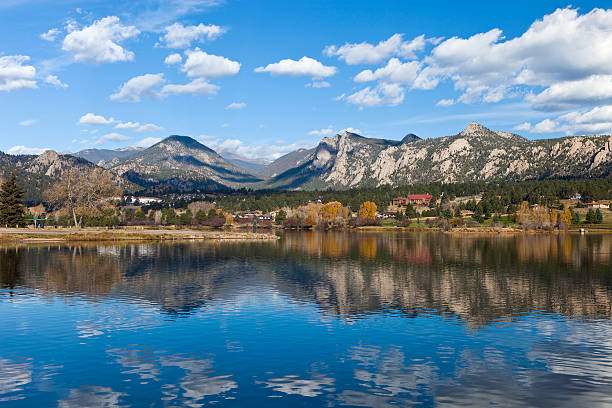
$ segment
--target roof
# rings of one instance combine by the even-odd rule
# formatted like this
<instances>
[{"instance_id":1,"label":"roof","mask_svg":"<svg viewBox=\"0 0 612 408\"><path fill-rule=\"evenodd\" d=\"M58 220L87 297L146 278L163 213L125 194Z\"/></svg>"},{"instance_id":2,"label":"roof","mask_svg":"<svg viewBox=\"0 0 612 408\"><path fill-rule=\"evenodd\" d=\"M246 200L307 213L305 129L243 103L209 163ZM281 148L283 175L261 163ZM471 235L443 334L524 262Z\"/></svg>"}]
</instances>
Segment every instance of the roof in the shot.
<instances>
[{"instance_id":1,"label":"roof","mask_svg":"<svg viewBox=\"0 0 612 408\"><path fill-rule=\"evenodd\" d=\"M432 199L432 195L426 194L411 194L407 196L408 199L417 200L430 200Z\"/></svg>"}]
</instances>

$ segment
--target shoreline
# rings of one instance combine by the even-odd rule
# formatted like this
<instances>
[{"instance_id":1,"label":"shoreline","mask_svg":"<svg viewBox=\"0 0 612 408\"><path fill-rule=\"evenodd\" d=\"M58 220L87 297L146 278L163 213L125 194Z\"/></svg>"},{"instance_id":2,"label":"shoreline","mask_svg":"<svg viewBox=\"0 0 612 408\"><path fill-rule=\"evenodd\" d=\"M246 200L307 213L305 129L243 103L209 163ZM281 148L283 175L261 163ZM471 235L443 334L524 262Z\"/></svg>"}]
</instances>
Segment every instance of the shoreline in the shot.
<instances>
[{"instance_id":1,"label":"shoreline","mask_svg":"<svg viewBox=\"0 0 612 408\"><path fill-rule=\"evenodd\" d=\"M185 229L181 230L163 229L99 229L91 228L75 229L71 228L53 229L7 228L0 228L0 242L41 243L83 242L90 241L177 241L181 240L200 241L221 241L225 240L238 241L266 241L280 239L277 235L270 233L214 230L201 230Z\"/></svg>"},{"instance_id":2,"label":"shoreline","mask_svg":"<svg viewBox=\"0 0 612 408\"><path fill-rule=\"evenodd\" d=\"M168 229L120 228L119 229L91 228L77 229L73 228L43 229L21 228L0 228L0 243L52 243L75 242L108 242L147 241L267 241L281 239L276 233L286 231L279 228L266 229L261 232L255 232L235 230ZM468 236L485 235L518 235L522 234L537 235L555 235L567 233L578 234L584 233L607 234L612 234L612 229L606 228L592 228L560 230L524 230L516 228L497 228L487 227L457 228L446 231L439 228L426 228L383 226L363 226L363 227L322 230L307 229L303 230L286 230L293 232L333 231L376 232L397 232L428 233L435 232L453 235L464 235Z\"/></svg>"}]
</instances>

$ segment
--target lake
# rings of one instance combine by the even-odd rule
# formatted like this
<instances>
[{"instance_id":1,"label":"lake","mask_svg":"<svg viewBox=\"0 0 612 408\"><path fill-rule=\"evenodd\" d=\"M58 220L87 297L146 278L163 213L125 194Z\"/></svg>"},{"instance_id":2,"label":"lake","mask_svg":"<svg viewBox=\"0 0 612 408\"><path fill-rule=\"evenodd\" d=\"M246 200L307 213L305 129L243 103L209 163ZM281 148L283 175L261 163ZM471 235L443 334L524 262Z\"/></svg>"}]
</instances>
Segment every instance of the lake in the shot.
<instances>
[{"instance_id":1,"label":"lake","mask_svg":"<svg viewBox=\"0 0 612 408\"><path fill-rule=\"evenodd\" d=\"M58 245L44 244L0 247L0 406L22 407L147 406L188 407L219 406L280 407L313 406L395 407L400 406L513 406L562 407L612 406L612 235L453 235L438 233L408 233L305 232L287 233L275 242L211 242Z\"/></svg>"}]
</instances>

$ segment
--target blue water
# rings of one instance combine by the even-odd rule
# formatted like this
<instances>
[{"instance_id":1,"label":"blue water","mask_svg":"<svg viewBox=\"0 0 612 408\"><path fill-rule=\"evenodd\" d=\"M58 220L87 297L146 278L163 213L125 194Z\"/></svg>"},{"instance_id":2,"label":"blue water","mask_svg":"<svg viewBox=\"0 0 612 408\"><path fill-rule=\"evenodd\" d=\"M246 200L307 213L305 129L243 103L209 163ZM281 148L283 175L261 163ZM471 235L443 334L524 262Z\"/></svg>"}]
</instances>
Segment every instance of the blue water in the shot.
<instances>
[{"instance_id":1,"label":"blue water","mask_svg":"<svg viewBox=\"0 0 612 408\"><path fill-rule=\"evenodd\" d=\"M278 243L195 243L116 245L100 244L0 247L0 405L20 407L175 406L376 406L612 406L612 236L580 236L454 237L442 234L409 234L305 233L285 235Z\"/></svg>"}]
</instances>

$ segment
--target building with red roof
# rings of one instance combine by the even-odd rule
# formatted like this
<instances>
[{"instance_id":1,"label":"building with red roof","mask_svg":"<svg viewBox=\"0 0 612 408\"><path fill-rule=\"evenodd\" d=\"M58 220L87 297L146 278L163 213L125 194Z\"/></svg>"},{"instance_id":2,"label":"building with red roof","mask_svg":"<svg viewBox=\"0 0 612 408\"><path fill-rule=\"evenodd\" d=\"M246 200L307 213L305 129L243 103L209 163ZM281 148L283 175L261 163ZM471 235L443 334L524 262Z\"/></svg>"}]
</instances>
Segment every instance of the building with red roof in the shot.
<instances>
[{"instance_id":1,"label":"building with red roof","mask_svg":"<svg viewBox=\"0 0 612 408\"><path fill-rule=\"evenodd\" d=\"M404 207L409 204L416 205L429 205L433 197L432 195L428 194L411 194L404 197L397 197L392 200L392 205L400 207Z\"/></svg>"}]
</instances>

